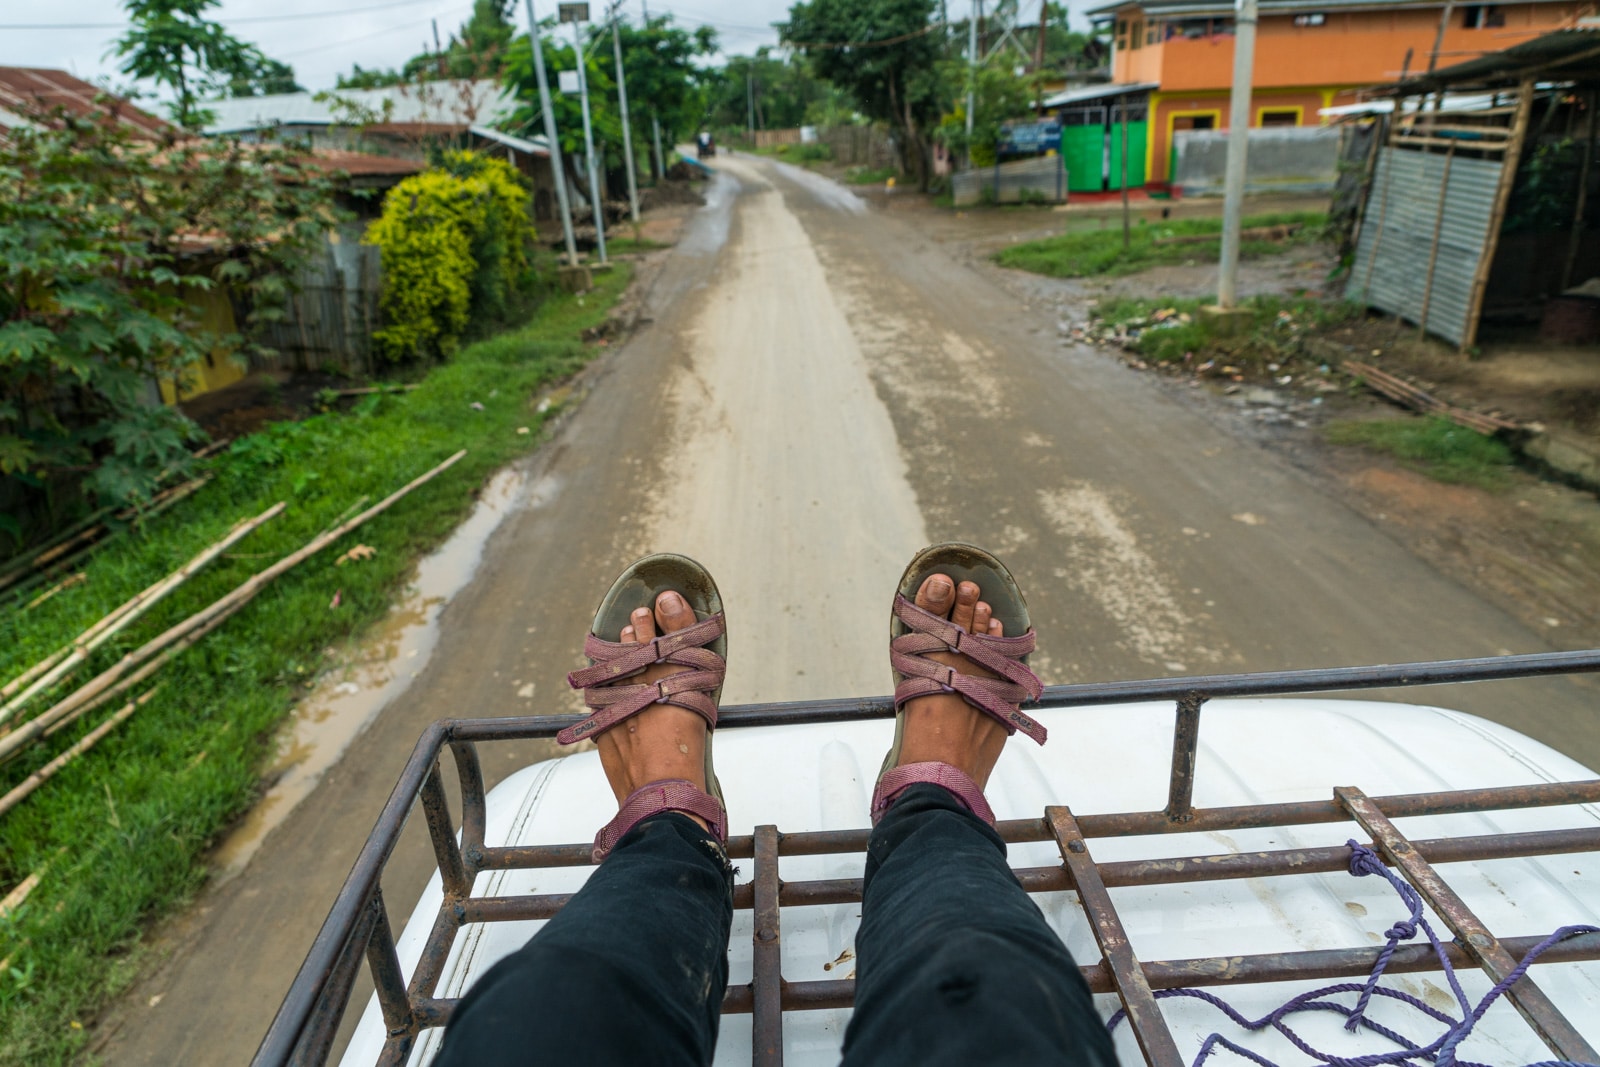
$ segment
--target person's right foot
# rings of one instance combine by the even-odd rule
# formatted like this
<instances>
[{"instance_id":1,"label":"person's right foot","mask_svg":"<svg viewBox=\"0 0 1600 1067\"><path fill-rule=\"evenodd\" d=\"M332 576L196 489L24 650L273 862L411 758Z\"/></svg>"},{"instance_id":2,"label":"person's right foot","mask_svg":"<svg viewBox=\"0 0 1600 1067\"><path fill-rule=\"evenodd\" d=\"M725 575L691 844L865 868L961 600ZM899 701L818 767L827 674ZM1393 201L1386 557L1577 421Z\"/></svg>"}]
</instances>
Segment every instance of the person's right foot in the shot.
<instances>
[{"instance_id":1,"label":"person's right foot","mask_svg":"<svg viewBox=\"0 0 1600 1067\"><path fill-rule=\"evenodd\" d=\"M984 788L1008 736L1005 727L994 718L977 710L957 694L939 693L908 700L903 707L904 723L898 765L937 761L956 767ZM973 582L954 583L946 574L934 573L921 584L914 599L916 606L934 615L947 618L970 633L1003 638L1003 625L992 616L991 606L980 599L982 590ZM928 653L927 658L955 669L958 673L986 677L995 676L956 652Z\"/></svg>"}]
</instances>

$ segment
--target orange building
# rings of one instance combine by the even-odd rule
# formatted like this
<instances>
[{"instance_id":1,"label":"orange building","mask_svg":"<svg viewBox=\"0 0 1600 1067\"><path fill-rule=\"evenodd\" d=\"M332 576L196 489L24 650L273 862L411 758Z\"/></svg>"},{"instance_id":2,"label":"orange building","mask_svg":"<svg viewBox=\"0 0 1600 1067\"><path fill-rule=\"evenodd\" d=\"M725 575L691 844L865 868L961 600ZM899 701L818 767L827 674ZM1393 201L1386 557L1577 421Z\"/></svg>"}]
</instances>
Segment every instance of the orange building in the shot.
<instances>
[{"instance_id":1,"label":"orange building","mask_svg":"<svg viewBox=\"0 0 1600 1067\"><path fill-rule=\"evenodd\" d=\"M1358 89L1399 79L1408 66L1412 75L1427 69L1445 4L1439 2L1375 4L1364 0L1260 0L1250 109L1254 126L1319 124L1321 108L1353 102ZM1228 128L1234 47L1233 4L1197 0L1121 0L1089 11L1090 19L1113 37L1112 72L1114 84L1139 85L1146 108L1129 107L1134 119L1145 118L1145 182L1164 184L1171 178L1173 135L1180 130ZM1568 0L1452 5L1436 63L1441 67L1510 47L1594 13L1597 3Z\"/></svg>"}]
</instances>

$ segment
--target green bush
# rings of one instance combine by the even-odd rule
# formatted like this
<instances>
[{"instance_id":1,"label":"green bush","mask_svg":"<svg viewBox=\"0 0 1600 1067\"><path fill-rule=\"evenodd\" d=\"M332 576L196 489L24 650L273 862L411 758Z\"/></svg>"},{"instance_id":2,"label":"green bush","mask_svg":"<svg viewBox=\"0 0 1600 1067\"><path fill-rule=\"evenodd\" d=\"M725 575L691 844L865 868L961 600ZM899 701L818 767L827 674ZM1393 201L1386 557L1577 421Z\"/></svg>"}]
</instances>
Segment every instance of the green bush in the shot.
<instances>
[{"instance_id":1,"label":"green bush","mask_svg":"<svg viewBox=\"0 0 1600 1067\"><path fill-rule=\"evenodd\" d=\"M482 325L502 321L530 282L528 251L534 236L527 193L518 174L506 162L467 151L446 152L441 165L401 182L386 194L382 216L369 227L365 240L380 247L383 271L380 308L385 324L373 336L390 359L454 355L470 323Z\"/></svg>"}]
</instances>

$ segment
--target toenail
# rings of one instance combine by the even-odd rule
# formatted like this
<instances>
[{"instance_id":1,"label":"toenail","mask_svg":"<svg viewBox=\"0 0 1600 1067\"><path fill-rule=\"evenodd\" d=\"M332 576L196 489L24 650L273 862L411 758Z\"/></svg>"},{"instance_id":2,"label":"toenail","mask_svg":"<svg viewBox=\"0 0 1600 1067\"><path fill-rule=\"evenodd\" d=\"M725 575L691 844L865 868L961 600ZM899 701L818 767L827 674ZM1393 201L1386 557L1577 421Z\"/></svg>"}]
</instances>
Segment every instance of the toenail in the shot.
<instances>
[{"instance_id":1,"label":"toenail","mask_svg":"<svg viewBox=\"0 0 1600 1067\"><path fill-rule=\"evenodd\" d=\"M669 591L660 598L659 605L663 610L671 614L681 613L684 607L684 602L678 594Z\"/></svg>"},{"instance_id":2,"label":"toenail","mask_svg":"<svg viewBox=\"0 0 1600 1067\"><path fill-rule=\"evenodd\" d=\"M640 607L642 608L635 609L632 614L634 618L640 618L647 617L650 613L648 608Z\"/></svg>"},{"instance_id":3,"label":"toenail","mask_svg":"<svg viewBox=\"0 0 1600 1067\"><path fill-rule=\"evenodd\" d=\"M942 599L949 595L952 587L949 581L945 579L937 577L931 580L929 592L931 596Z\"/></svg>"}]
</instances>

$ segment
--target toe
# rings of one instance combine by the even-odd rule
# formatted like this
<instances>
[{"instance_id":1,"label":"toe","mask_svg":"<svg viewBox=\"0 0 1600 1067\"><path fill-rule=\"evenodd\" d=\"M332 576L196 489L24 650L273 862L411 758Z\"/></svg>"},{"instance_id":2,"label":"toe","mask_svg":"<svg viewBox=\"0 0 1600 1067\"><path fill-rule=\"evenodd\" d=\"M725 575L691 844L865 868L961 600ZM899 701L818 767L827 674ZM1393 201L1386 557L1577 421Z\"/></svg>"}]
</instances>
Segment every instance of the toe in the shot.
<instances>
[{"instance_id":1,"label":"toe","mask_svg":"<svg viewBox=\"0 0 1600 1067\"><path fill-rule=\"evenodd\" d=\"M634 610L631 615L632 626L635 632L635 640L640 643L645 643L654 639L656 635L655 622L650 609L646 607L641 607Z\"/></svg>"},{"instance_id":2,"label":"toe","mask_svg":"<svg viewBox=\"0 0 1600 1067\"><path fill-rule=\"evenodd\" d=\"M620 633L620 642L625 644L630 643L637 643L635 628L631 625L624 627Z\"/></svg>"},{"instance_id":3,"label":"toe","mask_svg":"<svg viewBox=\"0 0 1600 1067\"><path fill-rule=\"evenodd\" d=\"M992 637L1004 637L1004 626L1000 619L994 617L990 622L988 628L988 634Z\"/></svg>"},{"instance_id":4,"label":"toe","mask_svg":"<svg viewBox=\"0 0 1600 1067\"><path fill-rule=\"evenodd\" d=\"M930 576L921 584L914 601L916 606L937 616L948 617L955 595L955 585L947 575L937 573Z\"/></svg>"},{"instance_id":5,"label":"toe","mask_svg":"<svg viewBox=\"0 0 1600 1067\"><path fill-rule=\"evenodd\" d=\"M669 633L684 629L694 624L696 620L694 611L681 595L674 591L668 590L657 596L655 616L663 633Z\"/></svg>"},{"instance_id":6,"label":"toe","mask_svg":"<svg viewBox=\"0 0 1600 1067\"><path fill-rule=\"evenodd\" d=\"M992 615L991 606L985 602L980 600L974 608L973 621L969 629L969 633L987 635Z\"/></svg>"},{"instance_id":7,"label":"toe","mask_svg":"<svg viewBox=\"0 0 1600 1067\"><path fill-rule=\"evenodd\" d=\"M971 632L977 603L979 602L980 588L973 582L961 582L956 589L954 609L950 617L955 624Z\"/></svg>"}]
</instances>

